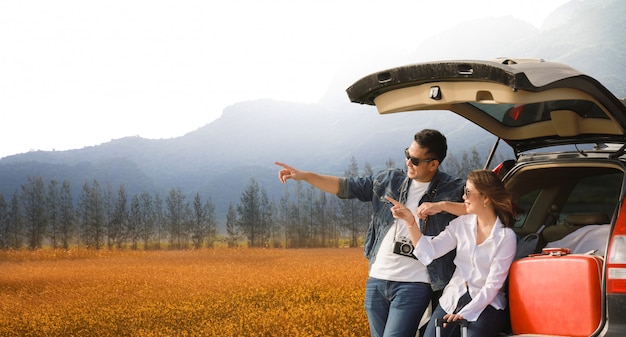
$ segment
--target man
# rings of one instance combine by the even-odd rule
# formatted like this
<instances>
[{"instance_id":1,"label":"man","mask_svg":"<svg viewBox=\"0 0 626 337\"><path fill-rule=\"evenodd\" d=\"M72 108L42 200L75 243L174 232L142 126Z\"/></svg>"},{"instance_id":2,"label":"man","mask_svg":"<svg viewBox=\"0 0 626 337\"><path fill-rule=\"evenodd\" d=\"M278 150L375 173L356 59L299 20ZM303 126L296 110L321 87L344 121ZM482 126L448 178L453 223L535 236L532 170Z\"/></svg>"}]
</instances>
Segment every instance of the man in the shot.
<instances>
[{"instance_id":1,"label":"man","mask_svg":"<svg viewBox=\"0 0 626 337\"><path fill-rule=\"evenodd\" d=\"M407 170L389 169L370 177L354 178L343 178L298 170L284 163L276 162L282 169L278 174L280 181L284 183L289 179L306 181L314 187L342 198L355 198L372 203L373 215L365 237L364 252L369 261L369 276L366 284L365 307L369 322L371 335L375 337L405 336L415 336L420 320L431 300L438 297L454 272L454 251L425 266L411 254L402 254L403 238L410 237L402 219L394 220L390 211L391 205L384 197L388 196L404 204L414 212L424 235L438 235L455 216L450 213L440 212L448 201L455 202L462 200L464 182L438 170L447 153L447 140L438 130L426 129L415 134L413 143L405 151ZM424 208L417 213L418 206L426 202ZM435 210L433 205L439 205L440 209Z\"/></svg>"}]
</instances>

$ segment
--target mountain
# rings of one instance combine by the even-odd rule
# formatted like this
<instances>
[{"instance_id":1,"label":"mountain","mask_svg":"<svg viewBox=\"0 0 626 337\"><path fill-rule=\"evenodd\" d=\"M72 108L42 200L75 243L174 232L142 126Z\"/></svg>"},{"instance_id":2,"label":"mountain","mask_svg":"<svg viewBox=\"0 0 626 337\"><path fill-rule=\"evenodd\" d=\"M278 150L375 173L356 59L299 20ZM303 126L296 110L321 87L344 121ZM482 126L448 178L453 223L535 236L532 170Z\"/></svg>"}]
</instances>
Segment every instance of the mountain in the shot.
<instances>
[{"instance_id":1,"label":"mountain","mask_svg":"<svg viewBox=\"0 0 626 337\"><path fill-rule=\"evenodd\" d=\"M410 143L414 133L423 128L437 128L447 136L451 155L459 157L475 148L484 156L495 140L473 124L450 113L406 113L380 116L373 107L349 103L344 91L346 87L366 74L356 67L347 67L330 85L326 96L317 104L305 104L267 100L241 102L226 108L220 118L179 138L151 140L135 137L123 138L96 146L67 151L37 151L6 157L0 160L0 192L8 201L29 176L40 175L46 182L52 179L70 181L76 198L84 183L90 183L95 179L103 186L109 186L115 193L122 183L129 195L145 192L165 194L172 188L178 187L191 198L198 191L204 199L211 197L220 218L224 217L229 203L236 204L250 178L254 178L277 201L285 187L276 179L278 168L273 161L282 161L303 169L342 175L354 156L361 168L367 161L375 170L382 169L388 159L394 160L397 166L404 165L403 151ZM416 46L415 52L405 56L406 63L445 59L490 59L501 56L541 58L552 61L565 63L598 79L618 97L626 97L626 84L618 76L626 71L625 25L621 19L626 10L626 2L615 0L588 0L570 2L553 12L540 29L511 17L505 17L462 23Z\"/></svg>"}]
</instances>

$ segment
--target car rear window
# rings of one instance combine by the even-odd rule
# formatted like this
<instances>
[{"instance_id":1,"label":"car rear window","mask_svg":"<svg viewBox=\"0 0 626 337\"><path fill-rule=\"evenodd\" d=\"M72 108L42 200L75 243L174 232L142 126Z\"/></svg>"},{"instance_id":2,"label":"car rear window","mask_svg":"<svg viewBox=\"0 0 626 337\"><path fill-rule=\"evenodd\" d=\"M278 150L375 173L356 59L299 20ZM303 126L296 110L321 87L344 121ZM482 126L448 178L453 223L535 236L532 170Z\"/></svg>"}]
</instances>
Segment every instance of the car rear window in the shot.
<instances>
[{"instance_id":1,"label":"car rear window","mask_svg":"<svg viewBox=\"0 0 626 337\"><path fill-rule=\"evenodd\" d=\"M509 104L492 104L471 102L471 105L479 109L506 126L511 127L522 126L551 119L550 112L557 110L572 110L582 118L590 118L609 119L605 112L594 102L585 100L557 100L544 102L519 105Z\"/></svg>"},{"instance_id":2,"label":"car rear window","mask_svg":"<svg viewBox=\"0 0 626 337\"><path fill-rule=\"evenodd\" d=\"M579 167L564 163L553 162L552 164L542 165L535 169L527 167L523 170L515 172L507 179L507 188L511 190L514 196L514 202L519 208L518 217L514 227L521 233L535 232L541 225L546 224L549 219L547 214L554 214L560 224L569 214L582 213L604 214L610 220L613 216L620 198L624 176L624 172L617 168L581 164Z\"/></svg>"},{"instance_id":3,"label":"car rear window","mask_svg":"<svg viewBox=\"0 0 626 337\"><path fill-rule=\"evenodd\" d=\"M612 217L618 202L621 188L622 174L610 174L586 177L582 179L573 188L561 212L562 217L572 213L578 213L582 212L591 213L601 213L606 214L609 218Z\"/></svg>"}]
</instances>

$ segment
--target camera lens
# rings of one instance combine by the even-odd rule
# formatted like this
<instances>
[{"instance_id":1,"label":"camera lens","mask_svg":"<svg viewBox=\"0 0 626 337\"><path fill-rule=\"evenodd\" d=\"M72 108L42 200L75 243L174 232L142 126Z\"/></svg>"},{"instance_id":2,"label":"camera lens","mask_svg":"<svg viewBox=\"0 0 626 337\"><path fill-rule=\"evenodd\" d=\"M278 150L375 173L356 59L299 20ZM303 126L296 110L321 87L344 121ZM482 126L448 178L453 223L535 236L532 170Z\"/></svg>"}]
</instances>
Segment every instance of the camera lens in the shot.
<instances>
[{"instance_id":1,"label":"camera lens","mask_svg":"<svg viewBox=\"0 0 626 337\"><path fill-rule=\"evenodd\" d=\"M412 252L412 248L411 245L407 244L403 244L400 248L401 252L405 254L410 254Z\"/></svg>"}]
</instances>

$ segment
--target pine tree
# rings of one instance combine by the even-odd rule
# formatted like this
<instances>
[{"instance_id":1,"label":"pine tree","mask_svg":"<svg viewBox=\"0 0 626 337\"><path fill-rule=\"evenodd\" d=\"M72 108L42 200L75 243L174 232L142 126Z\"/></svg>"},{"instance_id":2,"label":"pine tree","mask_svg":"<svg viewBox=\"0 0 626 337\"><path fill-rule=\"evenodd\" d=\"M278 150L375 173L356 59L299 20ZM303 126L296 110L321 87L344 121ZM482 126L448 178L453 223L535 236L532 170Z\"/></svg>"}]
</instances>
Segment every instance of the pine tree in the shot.
<instances>
[{"instance_id":1,"label":"pine tree","mask_svg":"<svg viewBox=\"0 0 626 337\"><path fill-rule=\"evenodd\" d=\"M118 192L116 201L114 205L114 210L107 229L108 245L111 249L114 245L118 248L122 248L128 234L128 223L129 219L128 204L128 197L124 185L120 185Z\"/></svg>"},{"instance_id":2,"label":"pine tree","mask_svg":"<svg viewBox=\"0 0 626 337\"><path fill-rule=\"evenodd\" d=\"M3 194L0 194L0 249L5 249L9 247L9 242L8 238L9 232L9 213L8 206Z\"/></svg>"},{"instance_id":3,"label":"pine tree","mask_svg":"<svg viewBox=\"0 0 626 337\"><path fill-rule=\"evenodd\" d=\"M46 205L45 186L41 176L34 177L32 176L28 176L26 184L22 185L22 203L24 207L24 212L28 245L30 249L36 249L42 247L47 228L46 215Z\"/></svg>"},{"instance_id":4,"label":"pine tree","mask_svg":"<svg viewBox=\"0 0 626 337\"><path fill-rule=\"evenodd\" d=\"M105 210L102 191L99 182L94 178L91 188L87 183L84 184L78 203L81 225L81 234L83 243L89 248L100 249L103 245L105 234Z\"/></svg>"},{"instance_id":5,"label":"pine tree","mask_svg":"<svg viewBox=\"0 0 626 337\"><path fill-rule=\"evenodd\" d=\"M227 214L226 219L227 243L229 248L236 247L237 245L237 238L238 234L237 229L237 216L235 210L231 202L229 204L228 210Z\"/></svg>"},{"instance_id":6,"label":"pine tree","mask_svg":"<svg viewBox=\"0 0 626 337\"><path fill-rule=\"evenodd\" d=\"M184 201L185 197L182 193L180 189L171 189L166 199L166 208L164 216L167 224L169 235L170 247L178 249L186 248L187 242L185 226L186 219L185 216L185 206Z\"/></svg>"},{"instance_id":7,"label":"pine tree","mask_svg":"<svg viewBox=\"0 0 626 337\"><path fill-rule=\"evenodd\" d=\"M356 199L345 199L347 200L342 200L340 204L341 220L342 227L348 231L350 239L350 247L357 247L359 244L359 240L360 230L363 225L358 222L362 221L360 214L361 205L359 205L360 201ZM355 158L352 156L351 162L345 173L345 178L354 178L358 177L358 165Z\"/></svg>"},{"instance_id":8,"label":"pine tree","mask_svg":"<svg viewBox=\"0 0 626 337\"><path fill-rule=\"evenodd\" d=\"M59 229L61 237L61 246L65 249L69 249L71 240L75 231L75 221L73 199L69 181L64 180L61 188L59 202L60 227Z\"/></svg>"},{"instance_id":9,"label":"pine tree","mask_svg":"<svg viewBox=\"0 0 626 337\"><path fill-rule=\"evenodd\" d=\"M194 197L193 204L193 218L191 228L191 235L192 243L196 249L201 248L203 244L208 230L207 227L207 214L206 209L202 203L201 198L199 193L196 193Z\"/></svg>"},{"instance_id":10,"label":"pine tree","mask_svg":"<svg viewBox=\"0 0 626 337\"><path fill-rule=\"evenodd\" d=\"M140 200L140 205L141 221L139 231L140 236L144 246L144 250L148 249L152 238L155 226L155 222L157 217L154 207L154 202L151 195L146 192L142 192L139 198Z\"/></svg>"},{"instance_id":11,"label":"pine tree","mask_svg":"<svg viewBox=\"0 0 626 337\"><path fill-rule=\"evenodd\" d=\"M260 191L259 186L255 179L251 178L247 187L242 194L240 199L241 203L237 205L237 212L239 216L238 223L238 227L241 232L248 240L248 247L257 247L261 246L260 225L261 214L260 203Z\"/></svg>"},{"instance_id":12,"label":"pine tree","mask_svg":"<svg viewBox=\"0 0 626 337\"><path fill-rule=\"evenodd\" d=\"M19 195L16 189L12 197L9 214L9 222L7 231L8 233L7 237L8 241L9 248L17 249L21 249L23 244L23 219L19 199Z\"/></svg>"},{"instance_id":13,"label":"pine tree","mask_svg":"<svg viewBox=\"0 0 626 337\"><path fill-rule=\"evenodd\" d=\"M48 231L51 246L56 249L59 246L61 233L60 232L60 192L57 180L53 179L48 183L47 204L46 215L48 224L49 232Z\"/></svg>"},{"instance_id":14,"label":"pine tree","mask_svg":"<svg viewBox=\"0 0 626 337\"><path fill-rule=\"evenodd\" d=\"M206 235L207 243L207 247L212 248L214 247L215 239L217 235L217 229L218 223L217 219L215 206L210 196L205 203L204 207L206 215L206 224L207 224L206 228L207 230Z\"/></svg>"},{"instance_id":15,"label":"pine tree","mask_svg":"<svg viewBox=\"0 0 626 337\"><path fill-rule=\"evenodd\" d=\"M143 221L142 217L141 206L139 196L135 194L131 199L130 208L128 215L127 226L127 235L130 240L131 244L131 249L135 250L138 249L138 245L140 238L140 231L141 225Z\"/></svg>"}]
</instances>

